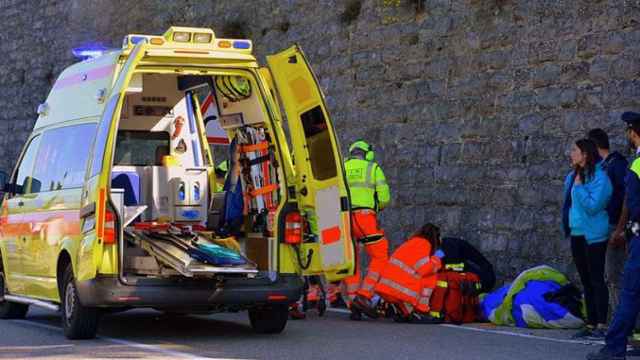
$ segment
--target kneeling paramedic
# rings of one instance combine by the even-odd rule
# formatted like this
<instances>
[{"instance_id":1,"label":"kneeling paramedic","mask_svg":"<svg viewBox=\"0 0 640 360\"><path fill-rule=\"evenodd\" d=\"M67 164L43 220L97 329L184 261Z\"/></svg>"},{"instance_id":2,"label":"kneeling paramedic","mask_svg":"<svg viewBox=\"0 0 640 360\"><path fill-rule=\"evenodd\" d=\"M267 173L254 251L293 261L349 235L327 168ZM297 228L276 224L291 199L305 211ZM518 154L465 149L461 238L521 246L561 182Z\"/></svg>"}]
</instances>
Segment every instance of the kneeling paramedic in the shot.
<instances>
[{"instance_id":1,"label":"kneeling paramedic","mask_svg":"<svg viewBox=\"0 0 640 360\"><path fill-rule=\"evenodd\" d=\"M375 288L376 293L393 306L397 320L415 323L436 323L441 321L429 315L429 305L432 294L437 284L437 273L442 267L441 259L445 254L439 249L440 243L440 231L438 227L432 224L425 224L405 242L395 250L382 270L380 279Z\"/></svg>"},{"instance_id":2,"label":"kneeling paramedic","mask_svg":"<svg viewBox=\"0 0 640 360\"><path fill-rule=\"evenodd\" d=\"M345 167L352 205L352 229L353 237L363 245L370 259L369 268L362 282L360 280L359 260L356 261L356 273L343 281L346 291L345 301L351 310L351 320L361 320L361 311L367 311L368 315L374 313L368 311L371 307L371 300L374 295L374 286L378 282L382 268L388 259L388 242L383 231L378 227L377 213L388 205L390 201L390 191L381 167L375 161L375 154L371 145L362 140L358 140L351 145L349 149L350 156L345 163Z\"/></svg>"}]
</instances>

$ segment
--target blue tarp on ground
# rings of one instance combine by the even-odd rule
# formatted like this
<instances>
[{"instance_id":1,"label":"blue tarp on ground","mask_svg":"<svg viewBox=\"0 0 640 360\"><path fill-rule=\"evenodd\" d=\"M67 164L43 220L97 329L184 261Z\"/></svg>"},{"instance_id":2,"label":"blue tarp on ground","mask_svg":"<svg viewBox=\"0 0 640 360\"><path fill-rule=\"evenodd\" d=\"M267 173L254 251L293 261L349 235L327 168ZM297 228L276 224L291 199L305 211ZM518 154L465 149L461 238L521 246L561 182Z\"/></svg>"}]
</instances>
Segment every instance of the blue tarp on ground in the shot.
<instances>
[{"instance_id":1,"label":"blue tarp on ground","mask_svg":"<svg viewBox=\"0 0 640 360\"><path fill-rule=\"evenodd\" d=\"M521 273L513 283L506 285L495 291L484 296L481 303L481 308L486 319L498 325L504 325L533 328L578 328L583 326L583 321L569 312L570 311L559 304L545 300L544 294L558 290L569 282L565 276L553 268L546 266L540 266Z\"/></svg>"}]
</instances>

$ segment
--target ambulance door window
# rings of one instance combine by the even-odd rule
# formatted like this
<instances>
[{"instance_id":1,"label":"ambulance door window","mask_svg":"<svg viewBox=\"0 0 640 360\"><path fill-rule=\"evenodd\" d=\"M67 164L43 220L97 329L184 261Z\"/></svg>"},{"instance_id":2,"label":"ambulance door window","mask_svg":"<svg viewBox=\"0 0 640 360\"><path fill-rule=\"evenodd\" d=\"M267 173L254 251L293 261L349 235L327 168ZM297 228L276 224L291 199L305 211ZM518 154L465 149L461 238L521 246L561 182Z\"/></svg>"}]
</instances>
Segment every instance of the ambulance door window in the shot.
<instances>
[{"instance_id":1,"label":"ambulance door window","mask_svg":"<svg viewBox=\"0 0 640 360\"><path fill-rule=\"evenodd\" d=\"M40 143L41 136L35 136L28 145L17 171L15 177L14 183L20 187L23 193L29 193L29 179L31 179L33 169L37 151Z\"/></svg>"},{"instance_id":2,"label":"ambulance door window","mask_svg":"<svg viewBox=\"0 0 640 360\"><path fill-rule=\"evenodd\" d=\"M321 106L317 106L301 114L301 121L303 125L304 132L308 147L309 159L314 177L319 181L333 178L337 176L337 171L334 153L331 142L328 126L323 112Z\"/></svg>"}]
</instances>

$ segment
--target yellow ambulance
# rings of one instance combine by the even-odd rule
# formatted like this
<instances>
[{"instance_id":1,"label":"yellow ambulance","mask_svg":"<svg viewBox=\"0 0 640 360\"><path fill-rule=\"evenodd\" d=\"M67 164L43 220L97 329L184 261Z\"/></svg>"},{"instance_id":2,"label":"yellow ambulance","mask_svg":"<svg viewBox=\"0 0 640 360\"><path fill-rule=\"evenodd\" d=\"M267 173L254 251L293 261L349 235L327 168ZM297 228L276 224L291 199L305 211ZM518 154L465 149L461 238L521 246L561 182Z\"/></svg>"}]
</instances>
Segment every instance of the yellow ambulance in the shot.
<instances>
[{"instance_id":1,"label":"yellow ambulance","mask_svg":"<svg viewBox=\"0 0 640 360\"><path fill-rule=\"evenodd\" d=\"M45 102L38 107L38 120L4 189L5 193L0 215L0 277L4 294L0 300L0 318L23 318L31 305L60 311L65 335L73 339L94 338L102 314L134 308L151 308L168 312L215 312L247 310L253 328L260 333L280 333L286 326L289 305L300 297L304 275L322 274L330 281L337 281L354 272L354 246L350 233L350 205L338 141L319 85L298 45L267 58L267 67L261 67L253 55L250 40L216 38L212 29L172 27L163 35L126 35L121 50L88 50L87 58L61 72ZM206 139L210 121L227 135L229 172L222 191L216 192L215 164L226 159L215 159Z\"/></svg>"}]
</instances>

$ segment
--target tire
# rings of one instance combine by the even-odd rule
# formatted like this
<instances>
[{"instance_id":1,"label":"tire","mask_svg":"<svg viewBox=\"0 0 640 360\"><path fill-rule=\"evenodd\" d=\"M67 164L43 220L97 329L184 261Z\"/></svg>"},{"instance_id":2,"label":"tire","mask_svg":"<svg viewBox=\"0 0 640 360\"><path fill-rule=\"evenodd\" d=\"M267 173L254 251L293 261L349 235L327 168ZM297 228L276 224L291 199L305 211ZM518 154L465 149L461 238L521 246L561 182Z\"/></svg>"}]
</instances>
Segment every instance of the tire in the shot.
<instances>
[{"instance_id":1,"label":"tire","mask_svg":"<svg viewBox=\"0 0 640 360\"><path fill-rule=\"evenodd\" d=\"M80 304L78 294L73 275L71 264L68 264L64 272L63 281L61 288L61 312L64 334L69 339L92 339L96 337L100 314L98 309L94 308L85 307Z\"/></svg>"},{"instance_id":2,"label":"tire","mask_svg":"<svg viewBox=\"0 0 640 360\"><path fill-rule=\"evenodd\" d=\"M272 305L272 306L268 306L256 308L249 310L249 317L252 328L255 332L263 334L276 334L280 333L285 329L289 314L287 305Z\"/></svg>"},{"instance_id":3,"label":"tire","mask_svg":"<svg viewBox=\"0 0 640 360\"><path fill-rule=\"evenodd\" d=\"M0 301L0 319L24 319L29 309L29 305L11 302L3 300L4 301ZM2 267L0 258L0 287L3 294L7 294L7 288L5 282L5 276Z\"/></svg>"}]
</instances>

